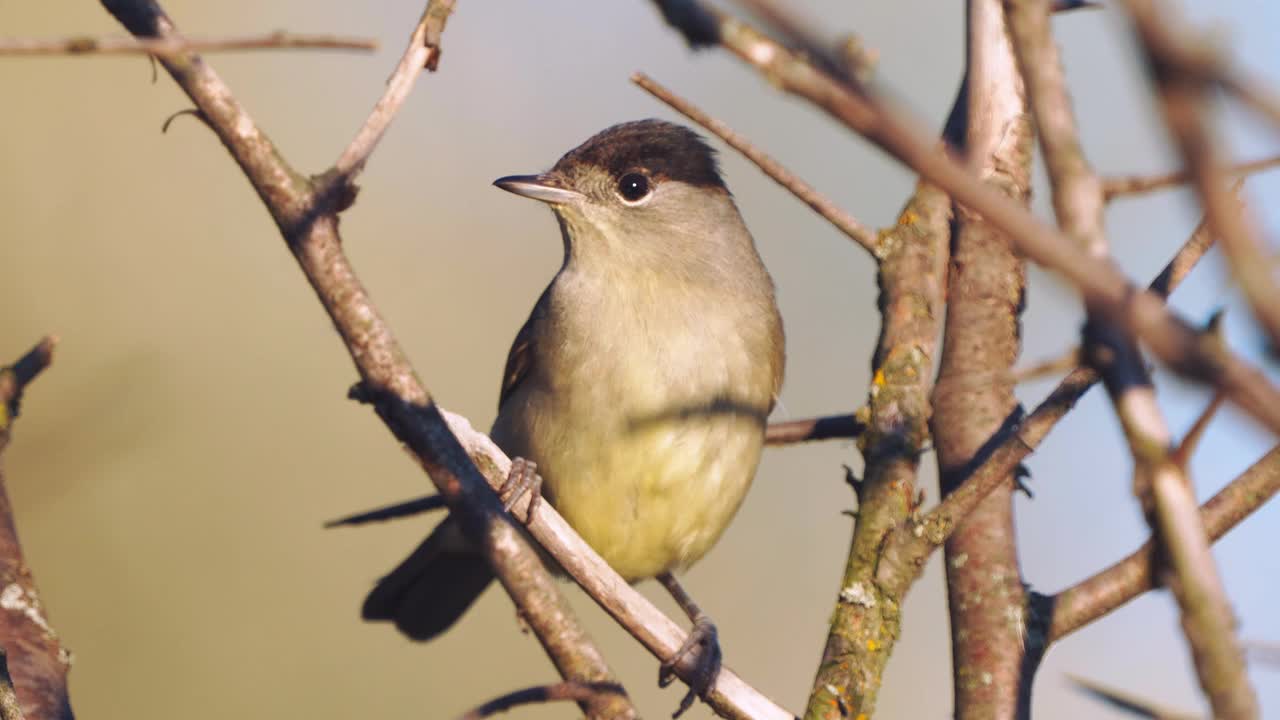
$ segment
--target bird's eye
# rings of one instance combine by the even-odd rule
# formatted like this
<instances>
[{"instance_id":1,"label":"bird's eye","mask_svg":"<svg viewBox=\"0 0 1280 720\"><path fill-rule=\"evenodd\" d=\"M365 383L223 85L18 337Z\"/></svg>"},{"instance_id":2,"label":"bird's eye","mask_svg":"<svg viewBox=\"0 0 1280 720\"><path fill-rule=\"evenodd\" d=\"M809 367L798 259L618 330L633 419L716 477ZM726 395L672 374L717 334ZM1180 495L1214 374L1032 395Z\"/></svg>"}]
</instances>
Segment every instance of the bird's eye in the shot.
<instances>
[{"instance_id":1,"label":"bird's eye","mask_svg":"<svg viewBox=\"0 0 1280 720\"><path fill-rule=\"evenodd\" d=\"M638 173L629 173L620 178L618 185L618 192L622 199L629 204L638 203L651 193L650 181L645 175Z\"/></svg>"}]
</instances>

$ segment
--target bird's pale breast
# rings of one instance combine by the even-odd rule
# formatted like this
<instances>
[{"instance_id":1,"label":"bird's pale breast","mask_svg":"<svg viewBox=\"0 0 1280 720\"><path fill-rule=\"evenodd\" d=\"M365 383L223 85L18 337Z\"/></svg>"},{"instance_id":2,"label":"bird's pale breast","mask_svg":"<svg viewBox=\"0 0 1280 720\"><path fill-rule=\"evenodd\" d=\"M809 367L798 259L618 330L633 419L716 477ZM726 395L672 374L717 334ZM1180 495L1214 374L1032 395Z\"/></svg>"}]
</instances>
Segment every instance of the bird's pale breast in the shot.
<instances>
[{"instance_id":1,"label":"bird's pale breast","mask_svg":"<svg viewBox=\"0 0 1280 720\"><path fill-rule=\"evenodd\" d=\"M544 494L575 529L624 577L634 581L694 563L713 545L730 522L747 491L759 459L773 388L771 358L752 354L778 321L772 302L745 302L725 308L725 295L681 288L682 297L652 303L653 294L671 291L658 284L621 285L563 271L546 300L553 304L569 297L592 304L546 315L537 329L538 345L556 344L557 352L535 352L534 371L504 403L493 431L494 438L508 453L535 459L544 478ZM572 292L559 292L576 282Z\"/></svg>"}]
</instances>

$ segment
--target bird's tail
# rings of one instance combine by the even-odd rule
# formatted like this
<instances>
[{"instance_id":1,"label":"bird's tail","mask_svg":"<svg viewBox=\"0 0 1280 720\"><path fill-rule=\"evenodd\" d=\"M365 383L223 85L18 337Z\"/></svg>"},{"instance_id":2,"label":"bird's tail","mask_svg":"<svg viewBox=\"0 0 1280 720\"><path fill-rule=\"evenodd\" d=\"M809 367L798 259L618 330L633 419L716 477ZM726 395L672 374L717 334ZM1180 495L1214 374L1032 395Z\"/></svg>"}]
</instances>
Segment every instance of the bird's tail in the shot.
<instances>
[{"instance_id":1,"label":"bird's tail","mask_svg":"<svg viewBox=\"0 0 1280 720\"><path fill-rule=\"evenodd\" d=\"M412 639L420 641L430 640L450 627L479 596L494 578L492 570L482 556L465 541L458 523L448 517L403 562L378 582L363 604L362 615L364 619L374 621L393 621L398 629Z\"/></svg>"}]
</instances>

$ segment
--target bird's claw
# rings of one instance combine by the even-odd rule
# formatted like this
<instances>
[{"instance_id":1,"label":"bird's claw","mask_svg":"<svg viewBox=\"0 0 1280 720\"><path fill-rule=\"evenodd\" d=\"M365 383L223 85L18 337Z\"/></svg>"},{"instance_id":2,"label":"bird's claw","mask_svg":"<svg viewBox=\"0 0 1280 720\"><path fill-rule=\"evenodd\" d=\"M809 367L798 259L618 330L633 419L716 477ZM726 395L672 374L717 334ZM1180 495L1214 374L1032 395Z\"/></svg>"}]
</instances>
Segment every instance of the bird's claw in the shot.
<instances>
[{"instance_id":1,"label":"bird's claw","mask_svg":"<svg viewBox=\"0 0 1280 720\"><path fill-rule=\"evenodd\" d=\"M503 501L503 510L509 513L521 497L528 493L530 498L524 521L527 525L531 521L536 508L542 499L541 492L542 478L536 472L536 463L519 457L513 459L507 478L498 491L499 496Z\"/></svg>"},{"instance_id":2,"label":"bird's claw","mask_svg":"<svg viewBox=\"0 0 1280 720\"><path fill-rule=\"evenodd\" d=\"M671 718L678 718L691 707L696 697L706 701L717 680L721 668L722 658L716 627L707 615L701 613L694 621L689 634L684 642L671 658L660 665L658 682L660 687L668 687L676 678L675 670L692 652L694 665L689 683L689 689Z\"/></svg>"}]
</instances>

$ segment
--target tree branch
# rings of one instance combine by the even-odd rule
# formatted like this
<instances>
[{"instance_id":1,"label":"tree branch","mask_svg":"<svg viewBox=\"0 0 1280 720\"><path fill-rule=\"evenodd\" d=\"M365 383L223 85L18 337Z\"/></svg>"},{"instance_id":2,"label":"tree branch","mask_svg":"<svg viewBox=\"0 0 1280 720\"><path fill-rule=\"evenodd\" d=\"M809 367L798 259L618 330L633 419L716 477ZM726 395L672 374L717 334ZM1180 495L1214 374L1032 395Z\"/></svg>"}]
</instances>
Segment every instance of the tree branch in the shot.
<instances>
[{"instance_id":1,"label":"tree branch","mask_svg":"<svg viewBox=\"0 0 1280 720\"><path fill-rule=\"evenodd\" d=\"M1138 337L1175 372L1221 389L1235 404L1274 431L1280 431L1280 392L1261 372L1218 343L1205 340L1200 331L1169 310L1158 296L1135 288L1109 261L1089 256L1060 232L984 183L947 153L937 153L933 139L908 115L848 77L843 79L815 67L791 50L765 36L747 24L713 8L693 1L701 17L714 20L716 41L762 73L781 89L805 98L948 192L953 198L1010 236L1020 253L1067 278L1088 301ZM825 56L820 44L808 37L791 34L788 39L814 57Z\"/></svg>"},{"instance_id":2,"label":"tree branch","mask_svg":"<svg viewBox=\"0 0 1280 720\"><path fill-rule=\"evenodd\" d=\"M1025 262L1012 251L1008 237L984 218L962 206L957 208L956 234L950 271L942 361L933 399L935 412L932 424L942 495L952 492L998 436L1018 404L1009 383L975 384L967 380L983 373L1009 374L1020 352L1020 316L1025 290ZM1030 677L1028 658L1037 659L1040 647L1024 641L1024 621L1028 611L1019 563L1013 517L1014 473L1010 472L957 526L945 545L945 567L950 618L955 718L1021 718L1029 715ZM968 133L965 145L968 165L979 171L985 182L1021 205L1030 202L1032 134L1023 86L1009 42L1005 12L999 0L969 0L967 14Z\"/></svg>"},{"instance_id":3,"label":"tree branch","mask_svg":"<svg viewBox=\"0 0 1280 720\"><path fill-rule=\"evenodd\" d=\"M652 95L714 134L741 154L772 179L806 204L837 229L866 249L873 257L877 257L879 252L877 234L863 225L802 179L795 175L740 134L642 73L634 73L631 78L633 82Z\"/></svg>"},{"instance_id":4,"label":"tree branch","mask_svg":"<svg viewBox=\"0 0 1280 720\"><path fill-rule=\"evenodd\" d=\"M1092 368L1083 366L1075 369L1025 418L1009 417L1008 431L996 438L991 450L956 490L949 494L932 510L920 518L913 518L885 541L885 562L921 568L930 554L950 536L958 522L1012 473L1039 445L1053 428L1100 378ZM1214 238L1207 224L1202 222L1161 272L1149 286L1152 292L1165 296L1172 292L1213 245Z\"/></svg>"},{"instance_id":5,"label":"tree branch","mask_svg":"<svg viewBox=\"0 0 1280 720\"><path fill-rule=\"evenodd\" d=\"M830 717L833 709L843 717L868 717L874 712L882 677L901 628L901 605L910 582L886 584L877 576L881 545L887 533L914 512L919 498L915 490L920 457L929 444L930 392L943 312L952 204L943 191L921 181L893 227L881 233L883 252L878 270L882 324L872 365L873 375L866 406L854 416L862 426L857 440L865 462L865 478L854 485L858 500L858 515L822 659L807 705L806 718Z\"/></svg>"},{"instance_id":6,"label":"tree branch","mask_svg":"<svg viewBox=\"0 0 1280 720\"><path fill-rule=\"evenodd\" d=\"M1207 127L1209 87L1196 63L1201 54L1183 47L1184 43L1166 26L1170 8L1159 8L1154 0L1124 0L1146 55L1149 71L1157 87L1166 123L1181 151L1186 168L1200 196L1206 216L1218 235L1233 272L1251 306L1254 316L1270 335L1272 343L1280 346L1280 287L1273 279L1273 260L1261 237L1257 224L1248 211L1242 212L1231 203L1222 170L1226 163L1219 148Z\"/></svg>"},{"instance_id":7,"label":"tree branch","mask_svg":"<svg viewBox=\"0 0 1280 720\"><path fill-rule=\"evenodd\" d=\"M65 38L49 39L0 38L0 55L14 56L35 55L111 55L134 54L170 55L183 52L207 52L288 49L322 49L364 51L377 51L378 43L372 39L327 35L296 34L277 31L268 34L214 38L149 38L74 36Z\"/></svg>"},{"instance_id":8,"label":"tree branch","mask_svg":"<svg viewBox=\"0 0 1280 720\"><path fill-rule=\"evenodd\" d=\"M1235 640L1232 615L1195 508L1194 494L1184 466L1175 463L1170 433L1157 402L1146 365L1130 333L1121 328L1085 298L1089 316L1083 346L1103 378L1134 458L1134 490L1170 563L1163 571L1181 609L1183 627L1192 651L1200 681L1218 718L1249 718L1257 716L1256 699L1247 679L1242 654ZM1050 29L1048 9L1035 0L1004 0L1011 11L1011 29L1030 96L1053 193L1054 206L1061 227L1094 257L1105 258L1109 251L1103 227L1104 200L1101 184L1083 153ZM1210 225L1220 229L1209 212ZM1036 627L1037 641L1044 643Z\"/></svg>"},{"instance_id":9,"label":"tree branch","mask_svg":"<svg viewBox=\"0 0 1280 720\"><path fill-rule=\"evenodd\" d=\"M856 438L865 430L865 426L852 414L845 414L769 424L766 430L766 445L776 446L836 438Z\"/></svg>"},{"instance_id":10,"label":"tree branch","mask_svg":"<svg viewBox=\"0 0 1280 720\"><path fill-rule=\"evenodd\" d=\"M363 125L335 163L328 180L333 188L346 188L361 170L409 94L418 77L424 69L433 71L437 68L441 52L440 39L456 0L435 0L428 3L424 12L411 34L409 42L381 97Z\"/></svg>"},{"instance_id":11,"label":"tree branch","mask_svg":"<svg viewBox=\"0 0 1280 720\"><path fill-rule=\"evenodd\" d=\"M7 491L5 474L0 464L0 640L19 706L29 720L70 720L73 716L67 688L67 676L70 666L70 656L50 624L19 541L13 510ZM26 386L51 364L57 339L49 335L12 365L0 369L0 460L10 441L14 421L19 415L21 399Z\"/></svg>"},{"instance_id":12,"label":"tree branch","mask_svg":"<svg viewBox=\"0 0 1280 720\"><path fill-rule=\"evenodd\" d=\"M509 710L520 705L546 703L569 700L583 704L587 703L602 695L612 694L625 696L625 692L621 686L611 683L592 683L563 682L553 684L537 686L514 691L489 701L461 716L460 720L480 720Z\"/></svg>"},{"instance_id":13,"label":"tree branch","mask_svg":"<svg viewBox=\"0 0 1280 720\"><path fill-rule=\"evenodd\" d=\"M1192 180L1190 172L1185 170L1172 173L1144 176L1138 175L1103 179L1103 193L1108 201L1120 196L1139 194L1182 185ZM1223 173L1234 176L1247 176L1280 166L1280 154L1267 158L1237 164L1223 169Z\"/></svg>"},{"instance_id":14,"label":"tree branch","mask_svg":"<svg viewBox=\"0 0 1280 720\"><path fill-rule=\"evenodd\" d=\"M1111 566L1084 580L1059 592L1050 599L1052 610L1048 640L1055 641L1100 618L1142 594L1157 587L1156 577L1157 557L1154 541L1149 540L1137 550ZM1200 513L1206 536L1215 542L1280 492L1280 445L1270 451L1201 506Z\"/></svg>"}]
</instances>

